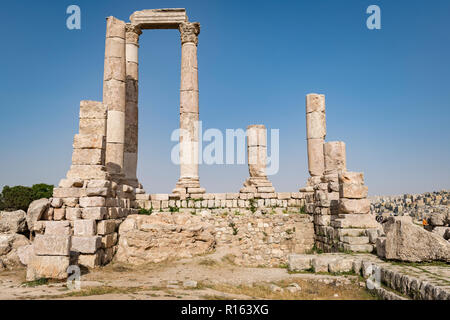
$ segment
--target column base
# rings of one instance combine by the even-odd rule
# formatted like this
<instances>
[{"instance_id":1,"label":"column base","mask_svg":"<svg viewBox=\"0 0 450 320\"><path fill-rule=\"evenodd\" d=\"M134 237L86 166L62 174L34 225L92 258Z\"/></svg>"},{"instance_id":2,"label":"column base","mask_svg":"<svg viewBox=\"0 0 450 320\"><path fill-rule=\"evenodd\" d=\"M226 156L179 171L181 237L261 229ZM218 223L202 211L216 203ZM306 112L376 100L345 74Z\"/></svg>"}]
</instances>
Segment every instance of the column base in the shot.
<instances>
[{"instance_id":1,"label":"column base","mask_svg":"<svg viewBox=\"0 0 450 320\"><path fill-rule=\"evenodd\" d=\"M188 198L199 194L203 194L207 191L203 188L201 188L200 183L198 178L180 178L172 192L175 194L185 195Z\"/></svg>"},{"instance_id":2,"label":"column base","mask_svg":"<svg viewBox=\"0 0 450 320\"><path fill-rule=\"evenodd\" d=\"M272 184L267 177L249 177L244 183L244 188L243 188L239 191L244 193L250 191L257 193L274 193L275 189Z\"/></svg>"}]
</instances>

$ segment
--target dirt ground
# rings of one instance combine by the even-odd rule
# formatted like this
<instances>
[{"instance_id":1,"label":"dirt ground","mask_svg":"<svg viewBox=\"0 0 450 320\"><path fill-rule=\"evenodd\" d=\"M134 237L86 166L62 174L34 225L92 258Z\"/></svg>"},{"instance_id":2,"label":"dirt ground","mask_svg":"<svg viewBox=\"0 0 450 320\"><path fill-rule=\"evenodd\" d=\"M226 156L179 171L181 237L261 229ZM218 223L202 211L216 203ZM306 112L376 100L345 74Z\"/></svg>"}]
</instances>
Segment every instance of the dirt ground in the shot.
<instances>
[{"instance_id":1,"label":"dirt ground","mask_svg":"<svg viewBox=\"0 0 450 320\"><path fill-rule=\"evenodd\" d=\"M137 266L113 263L105 267L88 271L81 276L81 290L68 290L66 282L49 282L44 280L32 282L25 282L26 269L0 273L0 300L23 299L48 299L127 300L153 300L179 299L183 300L212 299L257 299L336 300L367 300L376 298L365 290L364 284L356 275L322 275L307 273L290 274L286 268L250 268L237 266L233 264L232 256L214 253L210 255L175 261Z\"/></svg>"}]
</instances>

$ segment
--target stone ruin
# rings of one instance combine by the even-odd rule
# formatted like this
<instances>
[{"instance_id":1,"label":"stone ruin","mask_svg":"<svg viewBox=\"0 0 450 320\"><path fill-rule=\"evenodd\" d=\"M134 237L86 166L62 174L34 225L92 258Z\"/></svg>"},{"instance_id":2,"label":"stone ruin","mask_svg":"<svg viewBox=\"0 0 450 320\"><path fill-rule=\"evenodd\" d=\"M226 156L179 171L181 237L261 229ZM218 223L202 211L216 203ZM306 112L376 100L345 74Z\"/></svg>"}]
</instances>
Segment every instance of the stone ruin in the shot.
<instances>
[{"instance_id":1,"label":"stone ruin","mask_svg":"<svg viewBox=\"0 0 450 320\"><path fill-rule=\"evenodd\" d=\"M198 147L199 96L197 51L200 23L189 21L184 9L141 10L132 14L128 23L113 17L107 18L103 88L103 101L80 101L79 133L74 136L72 163L67 175L54 190L50 205L39 213L32 231L34 236L33 254L28 264L27 279L43 278L66 278L68 265L78 265L90 268L108 264L116 254L119 244L119 227L129 215L135 222L128 222L125 232L137 227L140 217L136 215L141 208L158 212L170 212L171 216L201 214L212 226L214 237L207 246L227 244L241 252L240 263L251 265L279 265L286 261L288 254L307 252L315 247L326 252L350 251L355 252L372 252L376 243L379 226L370 212L370 204L362 173L348 172L346 168L346 147L344 142L325 142L326 132L325 95L309 94L306 98L306 118L309 178L305 186L298 192L276 192L266 173L267 141L265 125L250 125L247 130L247 143L249 175L240 192L219 194L208 193L201 187L198 171ZM181 38L180 141L180 176L172 194L147 194L136 175L138 153L138 61L139 39L144 29L179 29ZM189 232L196 233L192 227Z\"/></svg>"}]
</instances>

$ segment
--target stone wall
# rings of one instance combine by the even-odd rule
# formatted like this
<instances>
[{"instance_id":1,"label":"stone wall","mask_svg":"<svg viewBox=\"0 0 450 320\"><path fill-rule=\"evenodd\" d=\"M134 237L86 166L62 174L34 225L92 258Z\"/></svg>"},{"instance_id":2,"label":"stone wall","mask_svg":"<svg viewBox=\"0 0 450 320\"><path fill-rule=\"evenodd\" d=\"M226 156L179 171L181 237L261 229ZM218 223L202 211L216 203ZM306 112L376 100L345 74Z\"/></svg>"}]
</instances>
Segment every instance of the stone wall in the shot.
<instances>
[{"instance_id":1,"label":"stone wall","mask_svg":"<svg viewBox=\"0 0 450 320\"><path fill-rule=\"evenodd\" d=\"M255 213L220 209L210 210L203 209L200 213L183 208L180 212L173 213L165 212L158 212L148 216L142 215L133 215L128 217L119 229L119 248L117 254L117 261L138 264L190 257L194 255L210 253L214 250L219 253L230 256L236 264L248 266L279 266L287 263L287 256L292 253L305 253L312 249L314 244L314 229L311 215L296 212L277 213L276 211L268 212L259 210Z\"/></svg>"}]
</instances>

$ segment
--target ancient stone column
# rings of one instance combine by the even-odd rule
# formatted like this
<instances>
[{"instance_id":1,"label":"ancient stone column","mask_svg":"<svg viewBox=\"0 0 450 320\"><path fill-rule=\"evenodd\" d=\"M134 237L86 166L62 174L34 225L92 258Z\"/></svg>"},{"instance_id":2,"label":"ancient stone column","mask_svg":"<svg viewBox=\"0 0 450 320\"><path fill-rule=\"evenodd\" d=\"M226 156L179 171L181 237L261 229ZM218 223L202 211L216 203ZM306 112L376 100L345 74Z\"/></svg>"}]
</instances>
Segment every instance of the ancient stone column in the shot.
<instances>
[{"instance_id":1,"label":"ancient stone column","mask_svg":"<svg viewBox=\"0 0 450 320\"><path fill-rule=\"evenodd\" d=\"M240 191L244 193L250 192L267 193L271 193L276 192L272 184L268 179L266 174L267 156L267 131L265 125L251 125L247 127L247 151L249 171L250 178L245 181L244 188Z\"/></svg>"},{"instance_id":2,"label":"ancient stone column","mask_svg":"<svg viewBox=\"0 0 450 320\"><path fill-rule=\"evenodd\" d=\"M126 26L126 89L125 134L124 157L124 171L126 183L135 187L139 187L137 176L138 144L138 61L139 39L142 32L139 28L128 23Z\"/></svg>"},{"instance_id":3,"label":"ancient stone column","mask_svg":"<svg viewBox=\"0 0 450 320\"><path fill-rule=\"evenodd\" d=\"M180 114L180 178L176 186L174 192L185 193L200 193L205 192L200 187L198 172L198 160L199 152L198 148L199 144L198 140L199 120L199 98L198 75L197 53L198 37L200 30L200 23L194 23L186 22L179 25L179 30L181 34L182 51L181 64Z\"/></svg>"},{"instance_id":4,"label":"ancient stone column","mask_svg":"<svg viewBox=\"0 0 450 320\"><path fill-rule=\"evenodd\" d=\"M113 177L123 173L125 133L126 90L126 48L125 44L126 28L126 23L113 17L107 17L107 24L105 54L104 75L103 98L103 102L107 108L107 125L106 166L108 171Z\"/></svg>"},{"instance_id":5,"label":"ancient stone column","mask_svg":"<svg viewBox=\"0 0 450 320\"><path fill-rule=\"evenodd\" d=\"M311 176L321 176L324 172L324 141L326 134L325 100L325 96L317 94L308 94L306 98L306 119L307 137L308 159L309 172Z\"/></svg>"}]
</instances>

